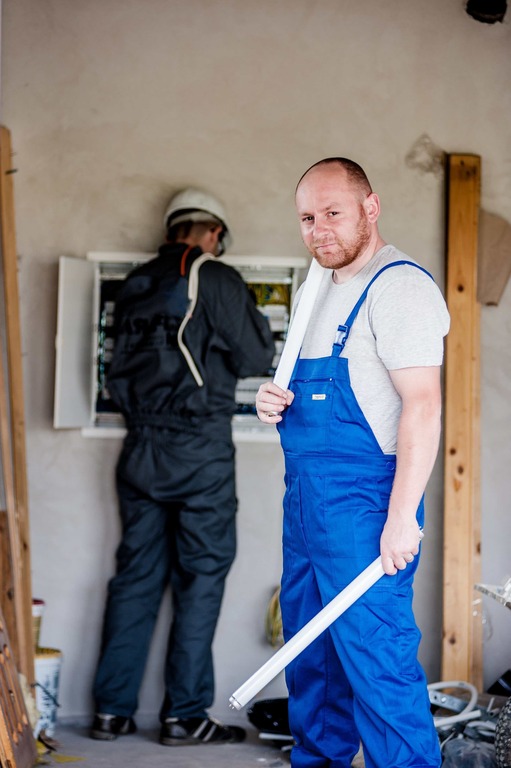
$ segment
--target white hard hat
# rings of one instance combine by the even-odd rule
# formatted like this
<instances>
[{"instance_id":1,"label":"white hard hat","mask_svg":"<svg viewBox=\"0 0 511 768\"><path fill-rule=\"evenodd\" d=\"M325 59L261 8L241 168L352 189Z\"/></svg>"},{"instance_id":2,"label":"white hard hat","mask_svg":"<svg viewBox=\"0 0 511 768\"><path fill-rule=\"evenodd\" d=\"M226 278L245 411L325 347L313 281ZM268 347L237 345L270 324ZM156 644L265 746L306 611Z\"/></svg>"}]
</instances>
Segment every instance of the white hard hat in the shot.
<instances>
[{"instance_id":1,"label":"white hard hat","mask_svg":"<svg viewBox=\"0 0 511 768\"><path fill-rule=\"evenodd\" d=\"M230 233L226 221L225 211L221 203L213 196L201 190L194 188L186 188L172 197L164 215L164 225L167 229L175 224L186 221L192 221L197 222L206 221L212 218L218 220L224 230L222 242L224 248L228 247L231 241Z\"/></svg>"}]
</instances>

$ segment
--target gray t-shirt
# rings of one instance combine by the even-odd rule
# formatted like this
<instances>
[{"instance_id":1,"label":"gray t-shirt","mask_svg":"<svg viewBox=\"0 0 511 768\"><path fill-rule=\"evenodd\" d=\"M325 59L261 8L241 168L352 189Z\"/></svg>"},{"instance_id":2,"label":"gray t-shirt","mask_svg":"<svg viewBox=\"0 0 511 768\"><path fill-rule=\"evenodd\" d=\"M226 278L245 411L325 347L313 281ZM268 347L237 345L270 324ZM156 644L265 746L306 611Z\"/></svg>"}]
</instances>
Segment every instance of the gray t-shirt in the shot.
<instances>
[{"instance_id":1,"label":"gray t-shirt","mask_svg":"<svg viewBox=\"0 0 511 768\"><path fill-rule=\"evenodd\" d=\"M342 355L347 358L352 387L358 402L383 452L387 454L395 454L397 449L397 432L401 409L401 400L392 383L388 371L412 367L441 366L443 359L443 338L448 333L450 320L444 298L434 281L420 269L409 265L401 265L385 270L373 283L353 325ZM380 249L365 267L346 283L338 284L333 282L331 270L326 270L319 291L300 353L304 359L330 356L338 325L343 324L371 278L385 265L398 260L414 261L390 244ZM295 304L299 301L300 289Z\"/></svg>"}]
</instances>

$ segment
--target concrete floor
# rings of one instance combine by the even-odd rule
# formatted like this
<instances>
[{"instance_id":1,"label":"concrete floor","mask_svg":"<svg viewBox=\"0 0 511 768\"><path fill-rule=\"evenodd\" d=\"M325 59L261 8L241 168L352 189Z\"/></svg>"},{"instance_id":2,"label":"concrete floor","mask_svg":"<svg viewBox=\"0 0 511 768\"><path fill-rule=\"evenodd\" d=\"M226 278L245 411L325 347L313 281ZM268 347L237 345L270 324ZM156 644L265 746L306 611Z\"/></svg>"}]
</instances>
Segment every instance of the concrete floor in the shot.
<instances>
[{"instance_id":1,"label":"concrete floor","mask_svg":"<svg viewBox=\"0 0 511 768\"><path fill-rule=\"evenodd\" d=\"M182 747L166 747L158 744L158 730L153 728L140 728L136 734L120 737L111 743L93 740L88 737L88 727L58 723L53 739L57 747L55 751L42 756L38 765L45 764L51 768L67 763L76 763L78 768L161 768L245 768L290 768L290 752L281 750L271 742L262 741L259 737L259 733L250 723L242 725L247 729L247 739L240 744ZM353 764L354 768L363 768L363 759L358 755Z\"/></svg>"},{"instance_id":2,"label":"concrete floor","mask_svg":"<svg viewBox=\"0 0 511 768\"><path fill-rule=\"evenodd\" d=\"M55 752L45 755L43 759L48 766L53 766L76 762L79 768L167 768L289 768L290 762L289 754L270 744L259 739L258 732L249 724L247 728L247 739L241 744L175 747L166 747L158 744L158 729L140 729L136 734L120 737L111 743L89 739L87 727L58 724L53 739L58 746Z\"/></svg>"}]
</instances>

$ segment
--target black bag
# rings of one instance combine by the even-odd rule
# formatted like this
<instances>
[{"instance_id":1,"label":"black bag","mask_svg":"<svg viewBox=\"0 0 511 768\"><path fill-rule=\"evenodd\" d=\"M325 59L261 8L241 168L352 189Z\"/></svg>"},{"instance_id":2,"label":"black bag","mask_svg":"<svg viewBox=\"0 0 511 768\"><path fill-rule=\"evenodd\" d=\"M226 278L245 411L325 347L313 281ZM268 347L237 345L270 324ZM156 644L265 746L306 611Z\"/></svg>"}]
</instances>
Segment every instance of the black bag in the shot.
<instances>
[{"instance_id":1,"label":"black bag","mask_svg":"<svg viewBox=\"0 0 511 768\"><path fill-rule=\"evenodd\" d=\"M256 701L247 711L247 716L249 720L260 732L260 737L269 739L280 744L293 742L293 738L290 731L288 715L288 698L279 698L277 699L268 699Z\"/></svg>"}]
</instances>

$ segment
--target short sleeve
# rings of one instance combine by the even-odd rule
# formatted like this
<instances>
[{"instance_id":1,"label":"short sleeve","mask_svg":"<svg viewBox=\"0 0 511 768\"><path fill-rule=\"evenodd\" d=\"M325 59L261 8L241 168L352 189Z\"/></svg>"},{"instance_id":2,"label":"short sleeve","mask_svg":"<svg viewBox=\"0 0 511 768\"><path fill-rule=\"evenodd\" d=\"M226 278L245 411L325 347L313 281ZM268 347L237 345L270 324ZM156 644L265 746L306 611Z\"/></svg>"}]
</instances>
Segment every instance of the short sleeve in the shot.
<instances>
[{"instance_id":1,"label":"short sleeve","mask_svg":"<svg viewBox=\"0 0 511 768\"><path fill-rule=\"evenodd\" d=\"M376 342L377 353L387 369L391 370L414 367L440 366L443 361L444 339L449 330L450 321L446 303L438 287L432 278L417 268L408 266L400 268L388 270L384 280L380 279L375 282L375 291L368 301L369 320Z\"/></svg>"}]
</instances>

